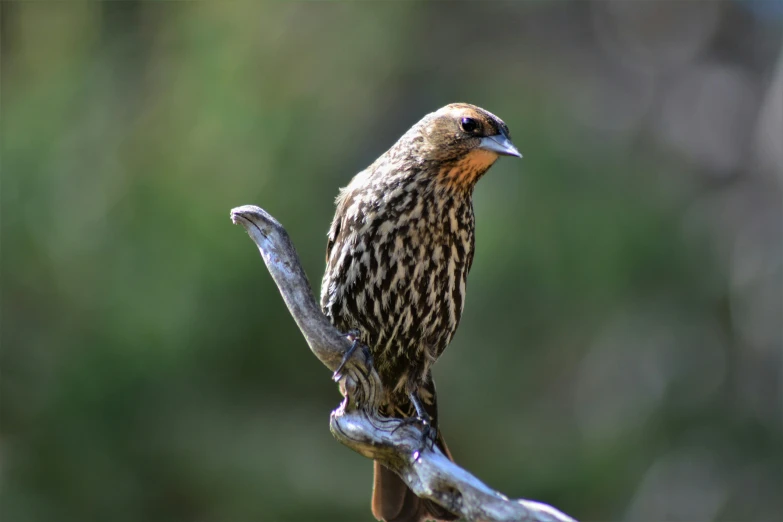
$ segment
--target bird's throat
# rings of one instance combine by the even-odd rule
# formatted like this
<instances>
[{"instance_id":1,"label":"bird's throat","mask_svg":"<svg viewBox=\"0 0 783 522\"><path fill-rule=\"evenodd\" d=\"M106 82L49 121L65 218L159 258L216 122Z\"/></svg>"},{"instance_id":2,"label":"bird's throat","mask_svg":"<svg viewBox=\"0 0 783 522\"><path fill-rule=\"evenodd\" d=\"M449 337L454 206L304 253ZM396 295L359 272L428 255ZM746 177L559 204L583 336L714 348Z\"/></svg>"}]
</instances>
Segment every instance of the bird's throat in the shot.
<instances>
[{"instance_id":1,"label":"bird's throat","mask_svg":"<svg viewBox=\"0 0 783 522\"><path fill-rule=\"evenodd\" d=\"M473 150L457 161L445 167L442 173L443 180L453 188L466 189L472 189L478 181L494 163L499 157L496 153L484 150Z\"/></svg>"}]
</instances>

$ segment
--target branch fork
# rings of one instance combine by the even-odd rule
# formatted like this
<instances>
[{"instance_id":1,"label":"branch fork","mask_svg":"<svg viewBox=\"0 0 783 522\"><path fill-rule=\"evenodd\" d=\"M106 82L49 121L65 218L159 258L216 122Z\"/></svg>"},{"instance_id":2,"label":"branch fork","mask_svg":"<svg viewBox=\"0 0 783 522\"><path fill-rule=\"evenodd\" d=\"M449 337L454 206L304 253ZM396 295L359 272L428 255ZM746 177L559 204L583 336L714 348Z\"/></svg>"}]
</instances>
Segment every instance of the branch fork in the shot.
<instances>
[{"instance_id":1,"label":"branch fork","mask_svg":"<svg viewBox=\"0 0 783 522\"><path fill-rule=\"evenodd\" d=\"M512 500L490 488L446 457L437 447L421 447L422 431L418 425L379 415L378 410L383 394L383 386L367 352L357 349L349 357L340 371L339 384L345 399L330 417L330 430L338 441L364 456L378 461L399 475L415 494L434 501L466 520L477 521L575 522L573 518L548 505L528 500ZM334 373L339 368L352 343L345 335L334 328L315 301L312 290L292 242L282 225L264 210L256 206L247 205L231 209L232 223L242 225L257 247L291 314L314 355Z\"/></svg>"}]
</instances>

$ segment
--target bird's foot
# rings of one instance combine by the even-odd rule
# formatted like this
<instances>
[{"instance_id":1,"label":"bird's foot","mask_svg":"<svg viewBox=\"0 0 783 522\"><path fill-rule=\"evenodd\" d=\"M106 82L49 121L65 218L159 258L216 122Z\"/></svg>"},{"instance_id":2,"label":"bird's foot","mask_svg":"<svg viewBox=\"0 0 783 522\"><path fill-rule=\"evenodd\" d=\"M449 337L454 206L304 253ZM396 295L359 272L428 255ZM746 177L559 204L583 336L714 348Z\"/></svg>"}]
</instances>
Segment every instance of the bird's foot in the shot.
<instances>
[{"instance_id":1,"label":"bird's foot","mask_svg":"<svg viewBox=\"0 0 783 522\"><path fill-rule=\"evenodd\" d=\"M344 354L340 364L333 374L333 379L336 383L343 377L342 372L347 363L354 354L360 345L367 361L368 368L372 367L372 356L368 347L360 342L360 330L351 330L344 335L352 343L349 349Z\"/></svg>"},{"instance_id":2,"label":"bird's foot","mask_svg":"<svg viewBox=\"0 0 783 522\"><path fill-rule=\"evenodd\" d=\"M399 419L400 424L392 430L392 434L402 427L416 424L421 426L421 434L420 445L415 453L419 453L428 448L432 451L437 441L437 428L433 425L429 416L425 415L424 417L418 416Z\"/></svg>"}]
</instances>

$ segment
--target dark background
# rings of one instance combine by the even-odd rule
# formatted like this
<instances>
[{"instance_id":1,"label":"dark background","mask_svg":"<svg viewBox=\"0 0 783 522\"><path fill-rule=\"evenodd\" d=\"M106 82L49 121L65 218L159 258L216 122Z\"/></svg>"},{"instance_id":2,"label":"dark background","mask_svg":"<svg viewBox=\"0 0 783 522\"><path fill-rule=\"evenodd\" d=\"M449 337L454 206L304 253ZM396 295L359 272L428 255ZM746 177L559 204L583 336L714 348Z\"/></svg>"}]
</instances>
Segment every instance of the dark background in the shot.
<instances>
[{"instance_id":1,"label":"dark background","mask_svg":"<svg viewBox=\"0 0 783 522\"><path fill-rule=\"evenodd\" d=\"M258 203L287 226L315 288L323 272L326 235L338 190L426 113L453 101L473 102L503 117L525 159L499 161L476 189L477 250L461 329L435 370L440 390L443 431L458 462L504 494L547 502L582 520L774 521L783 519L783 215L781 211L783 172L783 2L496 2L490 3L2 2L2 374L0 402L0 507L3 521L370 521L371 463L331 439L327 415L341 400L328 372L309 352L249 238L228 220L231 207Z\"/></svg>"}]
</instances>

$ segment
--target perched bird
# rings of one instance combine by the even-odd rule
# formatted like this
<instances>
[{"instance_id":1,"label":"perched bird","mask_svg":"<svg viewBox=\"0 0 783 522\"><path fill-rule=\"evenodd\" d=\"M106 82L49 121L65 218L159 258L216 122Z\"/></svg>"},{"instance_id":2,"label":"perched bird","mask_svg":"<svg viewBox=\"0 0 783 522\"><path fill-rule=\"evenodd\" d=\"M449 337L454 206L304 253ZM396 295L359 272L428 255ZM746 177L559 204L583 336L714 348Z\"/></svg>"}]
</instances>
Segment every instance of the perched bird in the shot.
<instances>
[{"instance_id":1,"label":"perched bird","mask_svg":"<svg viewBox=\"0 0 783 522\"><path fill-rule=\"evenodd\" d=\"M464 304L467 275L472 265L474 250L474 215L471 197L475 184L501 155L522 157L510 140L507 125L495 115L472 104L450 104L420 120L370 166L355 176L336 198L337 210L328 234L325 274L321 286L321 308L335 326L343 332L352 331L369 349L385 390L384 415L417 419L431 430L436 444L451 458L437 426L437 401L430 369L451 340L459 324ZM433 502L416 497L396 474L376 462L372 507L375 517L386 521L455 520L454 515Z\"/></svg>"}]
</instances>

